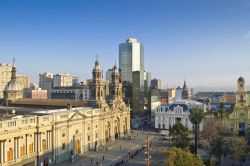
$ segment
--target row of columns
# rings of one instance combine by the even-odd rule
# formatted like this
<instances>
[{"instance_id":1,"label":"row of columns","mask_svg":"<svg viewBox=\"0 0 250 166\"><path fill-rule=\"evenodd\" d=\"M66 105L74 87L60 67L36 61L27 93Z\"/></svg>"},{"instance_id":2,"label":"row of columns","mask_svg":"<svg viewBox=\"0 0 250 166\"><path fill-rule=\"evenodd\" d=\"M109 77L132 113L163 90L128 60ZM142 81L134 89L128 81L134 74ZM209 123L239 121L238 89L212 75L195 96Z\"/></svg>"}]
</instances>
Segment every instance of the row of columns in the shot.
<instances>
[{"instance_id":1,"label":"row of columns","mask_svg":"<svg viewBox=\"0 0 250 166\"><path fill-rule=\"evenodd\" d=\"M20 137L14 137L14 159L20 158L19 157L19 141Z\"/></svg>"},{"instance_id":2,"label":"row of columns","mask_svg":"<svg viewBox=\"0 0 250 166\"><path fill-rule=\"evenodd\" d=\"M7 158L6 140L0 140L0 164L2 164L6 162L7 161L6 156ZM41 142L42 144L41 135L43 133L39 132L37 133L35 133L34 136L33 151L38 152L42 151ZM14 145L13 158L14 160L20 158L20 137L14 137ZM46 134L47 149L53 148L52 147L52 133L51 131L47 131ZM24 154L27 155L28 153L29 146L28 143L28 138L29 134L26 134L25 137L25 145L24 150L25 148Z\"/></svg>"},{"instance_id":3,"label":"row of columns","mask_svg":"<svg viewBox=\"0 0 250 166\"><path fill-rule=\"evenodd\" d=\"M1 164L5 162L5 144L6 140L0 140L0 162Z\"/></svg>"}]
</instances>

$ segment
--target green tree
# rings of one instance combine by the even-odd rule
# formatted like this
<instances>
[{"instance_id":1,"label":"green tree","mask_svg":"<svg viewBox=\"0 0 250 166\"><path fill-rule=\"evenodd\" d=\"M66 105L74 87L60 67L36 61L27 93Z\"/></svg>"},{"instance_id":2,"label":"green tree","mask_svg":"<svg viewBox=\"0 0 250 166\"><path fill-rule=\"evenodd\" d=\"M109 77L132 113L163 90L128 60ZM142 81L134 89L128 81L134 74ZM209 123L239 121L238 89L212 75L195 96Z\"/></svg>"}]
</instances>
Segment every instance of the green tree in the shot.
<instances>
[{"instance_id":1,"label":"green tree","mask_svg":"<svg viewBox=\"0 0 250 166\"><path fill-rule=\"evenodd\" d=\"M245 137L247 141L247 145L250 145L250 130L248 129L245 134Z\"/></svg>"},{"instance_id":2,"label":"green tree","mask_svg":"<svg viewBox=\"0 0 250 166\"><path fill-rule=\"evenodd\" d=\"M192 108L189 116L190 121L193 123L195 131L194 130L195 136L195 145L194 150L196 156L197 154L197 150L198 134L198 129L199 125L202 121L204 118L204 114L203 109L197 107L193 107L195 108Z\"/></svg>"},{"instance_id":3,"label":"green tree","mask_svg":"<svg viewBox=\"0 0 250 166\"><path fill-rule=\"evenodd\" d=\"M187 128L180 123L176 123L170 130L171 135L174 137L175 146L183 149L189 146L190 144L190 140L189 135L188 128Z\"/></svg>"},{"instance_id":4,"label":"green tree","mask_svg":"<svg viewBox=\"0 0 250 166\"><path fill-rule=\"evenodd\" d=\"M194 155L188 151L187 150L183 150L178 148L171 148L166 151L167 157L167 162L166 160L167 166L204 166L203 162L200 157Z\"/></svg>"},{"instance_id":5,"label":"green tree","mask_svg":"<svg viewBox=\"0 0 250 166\"><path fill-rule=\"evenodd\" d=\"M232 154L233 159L240 161L242 161L244 159L247 152L247 140L243 137L231 137L229 141L230 149L231 154Z\"/></svg>"},{"instance_id":6,"label":"green tree","mask_svg":"<svg viewBox=\"0 0 250 166\"><path fill-rule=\"evenodd\" d=\"M229 115L228 114L224 108L223 104L221 104L219 108L218 108L214 114L216 118L220 120L220 121L222 125L223 119L228 118Z\"/></svg>"},{"instance_id":7,"label":"green tree","mask_svg":"<svg viewBox=\"0 0 250 166\"><path fill-rule=\"evenodd\" d=\"M217 158L218 162L218 165L220 165L222 156L226 157L228 155L229 149L228 144L224 138L225 137L219 136L215 138L214 138L211 143L210 148L210 155L209 160L210 160L212 155L213 155Z\"/></svg>"}]
</instances>

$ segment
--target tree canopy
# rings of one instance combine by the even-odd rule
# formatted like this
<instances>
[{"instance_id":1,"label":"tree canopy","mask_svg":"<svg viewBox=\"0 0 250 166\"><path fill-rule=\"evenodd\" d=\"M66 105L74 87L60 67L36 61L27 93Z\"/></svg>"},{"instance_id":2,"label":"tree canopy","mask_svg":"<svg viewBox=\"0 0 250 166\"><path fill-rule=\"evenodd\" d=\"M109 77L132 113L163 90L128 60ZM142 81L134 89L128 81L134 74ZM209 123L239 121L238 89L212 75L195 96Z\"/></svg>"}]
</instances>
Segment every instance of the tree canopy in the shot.
<instances>
[{"instance_id":1,"label":"tree canopy","mask_svg":"<svg viewBox=\"0 0 250 166\"><path fill-rule=\"evenodd\" d=\"M172 149L168 149L166 153L167 153L167 166L204 166L203 162L201 158L194 155L188 151L187 150L183 150L178 148L170 148Z\"/></svg>"},{"instance_id":2,"label":"tree canopy","mask_svg":"<svg viewBox=\"0 0 250 166\"><path fill-rule=\"evenodd\" d=\"M191 142L189 137L189 133L187 128L180 123L176 123L170 130L170 134L173 135L175 144L175 146L183 149L189 146Z\"/></svg>"}]
</instances>

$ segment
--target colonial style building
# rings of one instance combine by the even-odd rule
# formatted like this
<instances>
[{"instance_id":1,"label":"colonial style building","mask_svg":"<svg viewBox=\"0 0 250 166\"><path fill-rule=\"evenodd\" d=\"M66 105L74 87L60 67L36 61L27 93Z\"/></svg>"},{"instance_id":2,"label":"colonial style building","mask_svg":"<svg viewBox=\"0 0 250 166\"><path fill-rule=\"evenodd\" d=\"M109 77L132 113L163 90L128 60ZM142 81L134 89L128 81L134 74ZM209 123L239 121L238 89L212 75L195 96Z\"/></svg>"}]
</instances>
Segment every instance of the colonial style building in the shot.
<instances>
[{"instance_id":1,"label":"colonial style building","mask_svg":"<svg viewBox=\"0 0 250 166\"><path fill-rule=\"evenodd\" d=\"M169 127L172 126L177 123L181 123L190 130L192 130L193 126L189 119L190 111L192 108L197 107L202 108L205 112L205 108L203 104L196 101L190 100L177 100L179 101L174 101L173 103L165 105L160 106L154 113L155 117L155 128L161 130L169 130ZM200 130L202 130L203 126L201 122L200 126Z\"/></svg>"},{"instance_id":2,"label":"colonial style building","mask_svg":"<svg viewBox=\"0 0 250 166\"><path fill-rule=\"evenodd\" d=\"M229 115L229 119L224 119L226 127L229 131L230 132L237 134L244 135L244 132L248 129L250 128L250 109L248 101L248 97L245 84L245 80L243 77L239 77L237 82L236 99L235 107L232 113L230 114Z\"/></svg>"},{"instance_id":3,"label":"colonial style building","mask_svg":"<svg viewBox=\"0 0 250 166\"><path fill-rule=\"evenodd\" d=\"M112 71L111 78L111 82L109 86L109 97L112 101L113 100L117 97L120 96L118 97L123 97L122 94L122 84L120 82L120 73L116 65L116 63Z\"/></svg>"},{"instance_id":4,"label":"colonial style building","mask_svg":"<svg viewBox=\"0 0 250 166\"><path fill-rule=\"evenodd\" d=\"M66 109L42 110L32 111L28 114L24 115L13 116L0 121L0 166L14 165L19 166L47 166L56 163L60 163L71 160L74 157L91 150L98 150L99 147L104 145L109 141L117 139L130 132L130 107L125 104L119 93L114 93L112 103L107 104L103 97L104 87L101 77L99 62L96 61L93 73L93 80L91 89L94 94L91 101L88 102L86 106L82 107L72 108L70 106Z\"/></svg>"},{"instance_id":5,"label":"colonial style building","mask_svg":"<svg viewBox=\"0 0 250 166\"><path fill-rule=\"evenodd\" d=\"M100 65L98 59L96 59L94 69L93 67L92 76L92 81L90 83L90 89L91 95L90 99L93 100L99 101L100 100L104 100L105 90L105 85L102 79L102 73Z\"/></svg>"}]
</instances>

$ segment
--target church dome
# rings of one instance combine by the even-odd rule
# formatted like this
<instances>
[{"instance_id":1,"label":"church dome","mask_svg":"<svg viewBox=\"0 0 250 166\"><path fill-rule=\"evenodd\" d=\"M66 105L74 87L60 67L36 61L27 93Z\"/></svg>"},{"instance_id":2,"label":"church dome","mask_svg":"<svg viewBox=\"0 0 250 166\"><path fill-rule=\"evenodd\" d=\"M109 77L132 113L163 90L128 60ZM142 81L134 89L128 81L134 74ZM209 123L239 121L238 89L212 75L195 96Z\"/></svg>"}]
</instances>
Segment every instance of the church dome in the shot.
<instances>
[{"instance_id":1,"label":"church dome","mask_svg":"<svg viewBox=\"0 0 250 166\"><path fill-rule=\"evenodd\" d=\"M5 87L4 91L22 91L22 89L18 82L16 80L12 80L10 81L9 81L7 85Z\"/></svg>"},{"instance_id":2,"label":"church dome","mask_svg":"<svg viewBox=\"0 0 250 166\"><path fill-rule=\"evenodd\" d=\"M245 82L244 78L243 77L239 77L238 80L238 82Z\"/></svg>"}]
</instances>

